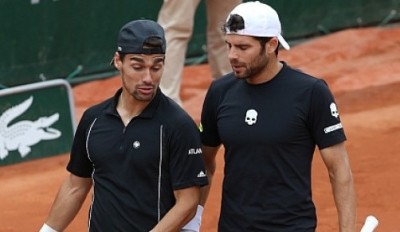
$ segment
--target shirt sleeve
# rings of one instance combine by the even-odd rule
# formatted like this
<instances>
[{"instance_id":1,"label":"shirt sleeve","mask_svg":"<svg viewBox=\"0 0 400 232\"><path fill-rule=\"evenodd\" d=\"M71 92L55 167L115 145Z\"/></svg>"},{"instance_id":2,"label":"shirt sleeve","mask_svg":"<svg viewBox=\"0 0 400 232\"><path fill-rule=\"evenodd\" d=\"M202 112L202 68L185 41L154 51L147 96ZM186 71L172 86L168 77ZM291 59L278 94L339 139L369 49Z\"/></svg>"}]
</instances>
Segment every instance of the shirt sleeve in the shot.
<instances>
[{"instance_id":1,"label":"shirt sleeve","mask_svg":"<svg viewBox=\"0 0 400 232\"><path fill-rule=\"evenodd\" d=\"M88 157L86 146L86 139L87 129L90 125L90 118L87 112L85 112L81 120L78 125L74 138L70 155L70 159L66 169L73 174L82 177L90 177L93 171L93 167L92 163Z\"/></svg>"},{"instance_id":2,"label":"shirt sleeve","mask_svg":"<svg viewBox=\"0 0 400 232\"><path fill-rule=\"evenodd\" d=\"M181 189L194 186L203 186L208 184L208 177L207 179L202 153L200 135L197 126L189 116L182 119L179 124L175 127L170 137L169 152L170 156L169 167L171 171L172 183L174 189Z\"/></svg>"},{"instance_id":3,"label":"shirt sleeve","mask_svg":"<svg viewBox=\"0 0 400 232\"><path fill-rule=\"evenodd\" d=\"M215 89L212 83L207 93L203 105L201 116L200 128L202 144L208 146L215 147L221 144L221 140L218 132L217 119L217 114L218 106L217 104L220 97L216 96L218 95Z\"/></svg>"},{"instance_id":4,"label":"shirt sleeve","mask_svg":"<svg viewBox=\"0 0 400 232\"><path fill-rule=\"evenodd\" d=\"M308 125L309 123L310 130L317 145L321 149L337 144L346 140L346 138L343 127L341 122L337 104L336 103L334 97L325 81L319 80L314 84L311 99L311 103L309 120Z\"/></svg>"}]
</instances>

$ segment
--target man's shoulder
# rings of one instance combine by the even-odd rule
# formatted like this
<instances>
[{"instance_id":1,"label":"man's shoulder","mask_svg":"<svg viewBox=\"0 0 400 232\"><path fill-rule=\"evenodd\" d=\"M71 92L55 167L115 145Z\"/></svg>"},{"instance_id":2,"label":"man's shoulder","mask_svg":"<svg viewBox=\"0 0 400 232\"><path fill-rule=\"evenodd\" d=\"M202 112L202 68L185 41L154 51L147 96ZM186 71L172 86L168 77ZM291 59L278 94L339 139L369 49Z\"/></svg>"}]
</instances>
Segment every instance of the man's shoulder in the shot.
<instances>
[{"instance_id":1,"label":"man's shoulder","mask_svg":"<svg viewBox=\"0 0 400 232\"><path fill-rule=\"evenodd\" d=\"M320 79L321 78L319 78L308 73L307 73L300 68L298 67L293 67L289 65L284 62L282 63L284 64L283 73L286 75L292 75L294 76L304 78L299 80L303 80L316 81Z\"/></svg>"},{"instance_id":2,"label":"man's shoulder","mask_svg":"<svg viewBox=\"0 0 400 232\"><path fill-rule=\"evenodd\" d=\"M224 92L232 87L232 86L237 84L243 80L241 80L235 77L236 76L232 73L229 73L225 75L218 79L213 80L210 85L209 90L210 91Z\"/></svg>"},{"instance_id":3,"label":"man's shoulder","mask_svg":"<svg viewBox=\"0 0 400 232\"><path fill-rule=\"evenodd\" d=\"M238 80L235 76L233 72L231 72L219 78L212 81L212 84L224 85L228 85L228 84L237 82Z\"/></svg>"},{"instance_id":4,"label":"man's shoulder","mask_svg":"<svg viewBox=\"0 0 400 232\"><path fill-rule=\"evenodd\" d=\"M166 96L165 96L161 102L157 110L157 113L163 121L167 122L178 123L179 120L192 120L191 116L188 113L185 109L170 98Z\"/></svg>"},{"instance_id":5,"label":"man's shoulder","mask_svg":"<svg viewBox=\"0 0 400 232\"><path fill-rule=\"evenodd\" d=\"M109 98L109 99L103 101L99 103L93 105L87 108L84 112L84 116L87 117L96 117L101 114L106 110L111 108L112 106L113 98Z\"/></svg>"}]
</instances>

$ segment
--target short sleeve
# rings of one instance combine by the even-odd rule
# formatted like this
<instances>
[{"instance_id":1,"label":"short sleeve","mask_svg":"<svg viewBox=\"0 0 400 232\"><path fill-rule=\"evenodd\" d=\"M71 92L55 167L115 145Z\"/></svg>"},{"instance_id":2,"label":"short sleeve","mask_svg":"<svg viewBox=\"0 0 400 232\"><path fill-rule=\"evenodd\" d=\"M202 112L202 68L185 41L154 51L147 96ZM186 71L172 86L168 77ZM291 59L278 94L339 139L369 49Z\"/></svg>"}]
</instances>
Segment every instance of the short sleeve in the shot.
<instances>
[{"instance_id":1,"label":"short sleeve","mask_svg":"<svg viewBox=\"0 0 400 232\"><path fill-rule=\"evenodd\" d=\"M208 184L208 177L207 179L202 153L200 135L197 126L189 117L182 119L174 129L170 137L169 151L170 157L169 163L172 180L173 189L180 189L195 186L203 186Z\"/></svg>"},{"instance_id":2,"label":"short sleeve","mask_svg":"<svg viewBox=\"0 0 400 232\"><path fill-rule=\"evenodd\" d=\"M86 148L86 132L90 125L90 120L87 112L85 112L81 120L78 125L74 138L72 147L70 155L70 159L66 169L73 174L82 177L91 177L93 170L93 166L91 161L89 160Z\"/></svg>"},{"instance_id":3,"label":"short sleeve","mask_svg":"<svg viewBox=\"0 0 400 232\"><path fill-rule=\"evenodd\" d=\"M344 131L340 118L338 107L335 101L334 97L325 81L321 80L318 80L313 87L311 99L311 104L308 124L313 137L320 150L322 149L336 144L345 141L346 137Z\"/></svg>"},{"instance_id":4,"label":"short sleeve","mask_svg":"<svg viewBox=\"0 0 400 232\"><path fill-rule=\"evenodd\" d=\"M217 123L217 119L218 101L220 98L215 90L214 86L212 83L207 93L203 105L201 116L200 130L202 143L207 146L215 147L221 144L221 142L218 131Z\"/></svg>"}]
</instances>

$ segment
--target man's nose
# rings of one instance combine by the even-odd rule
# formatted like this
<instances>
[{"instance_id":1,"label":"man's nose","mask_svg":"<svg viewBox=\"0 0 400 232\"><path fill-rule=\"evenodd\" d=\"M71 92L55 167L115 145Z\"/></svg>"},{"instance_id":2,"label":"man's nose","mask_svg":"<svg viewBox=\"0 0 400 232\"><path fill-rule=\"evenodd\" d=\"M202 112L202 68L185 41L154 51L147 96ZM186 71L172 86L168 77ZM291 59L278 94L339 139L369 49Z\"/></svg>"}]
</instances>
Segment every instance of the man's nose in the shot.
<instances>
[{"instance_id":1,"label":"man's nose","mask_svg":"<svg viewBox=\"0 0 400 232\"><path fill-rule=\"evenodd\" d=\"M150 69L146 69L145 73L143 75L142 79L144 83L152 83L153 79L152 78L151 71Z\"/></svg>"},{"instance_id":2,"label":"man's nose","mask_svg":"<svg viewBox=\"0 0 400 232\"><path fill-rule=\"evenodd\" d=\"M229 60L236 59L238 58L236 50L233 48L229 48L228 53L228 58Z\"/></svg>"}]
</instances>

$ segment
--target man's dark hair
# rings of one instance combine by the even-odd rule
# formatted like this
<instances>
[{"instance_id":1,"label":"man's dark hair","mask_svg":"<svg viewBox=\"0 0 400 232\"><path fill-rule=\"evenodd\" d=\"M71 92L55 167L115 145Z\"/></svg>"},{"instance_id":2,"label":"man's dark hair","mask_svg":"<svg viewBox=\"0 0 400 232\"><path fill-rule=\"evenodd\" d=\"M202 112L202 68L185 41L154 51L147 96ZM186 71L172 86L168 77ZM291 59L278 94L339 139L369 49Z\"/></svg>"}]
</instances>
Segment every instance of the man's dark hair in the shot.
<instances>
[{"instance_id":1,"label":"man's dark hair","mask_svg":"<svg viewBox=\"0 0 400 232\"><path fill-rule=\"evenodd\" d=\"M224 24L222 29L223 31L223 32L227 33L228 31L232 32L236 32L239 30L243 30L244 28L244 22L243 17L237 14L231 14L229 17L228 21Z\"/></svg>"},{"instance_id":2,"label":"man's dark hair","mask_svg":"<svg viewBox=\"0 0 400 232\"><path fill-rule=\"evenodd\" d=\"M271 37L252 37L259 41L260 44L263 51L265 49L266 43L267 43L273 38ZM275 54L278 55L279 46L279 42L278 41L278 45L275 51Z\"/></svg>"}]
</instances>

